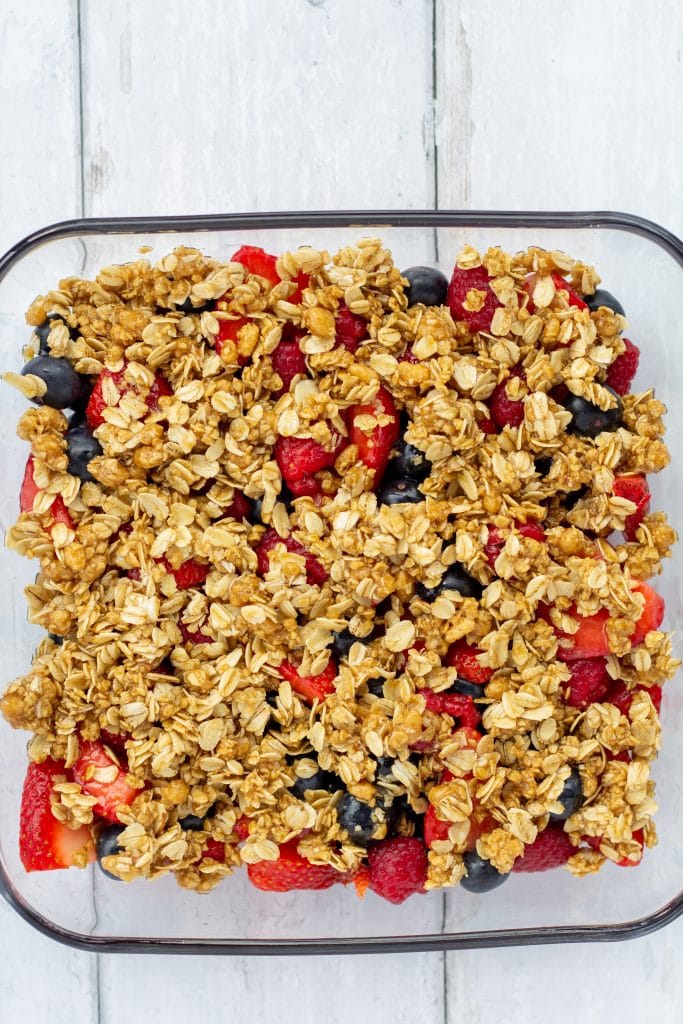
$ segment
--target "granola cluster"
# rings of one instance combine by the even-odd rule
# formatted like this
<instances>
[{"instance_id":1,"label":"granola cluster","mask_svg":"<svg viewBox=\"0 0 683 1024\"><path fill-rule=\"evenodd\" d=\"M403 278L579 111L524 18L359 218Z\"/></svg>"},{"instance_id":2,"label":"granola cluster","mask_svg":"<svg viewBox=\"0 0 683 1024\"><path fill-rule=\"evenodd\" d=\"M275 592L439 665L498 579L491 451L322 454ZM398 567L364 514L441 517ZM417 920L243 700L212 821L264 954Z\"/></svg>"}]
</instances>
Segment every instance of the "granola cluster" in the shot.
<instances>
[{"instance_id":1,"label":"granola cluster","mask_svg":"<svg viewBox=\"0 0 683 1024\"><path fill-rule=\"evenodd\" d=\"M647 513L629 542L622 535L635 503L613 493L615 475L652 474L668 465L660 404L650 391L624 396L620 428L591 437L571 432L565 392L607 410L615 404L604 375L623 350L624 318L602 307L596 313L565 301L557 274L583 295L596 290L596 271L560 252L463 249L456 266L485 269L498 302L489 330L474 332L444 306L408 305L404 279L379 239L365 239L333 256L304 247L278 258L278 283L182 246L153 266L147 259L103 269L93 281L69 278L30 306L26 320L37 328L51 315L48 349L94 379L104 371L102 422L95 433L102 448L86 483L68 472L67 415L46 405L30 408L19 421L18 435L30 443L37 497L8 532L8 546L41 564L35 583L26 589L30 619L57 638L42 641L27 674L9 685L0 706L10 725L30 731L29 757L64 762L66 775L53 792L54 815L74 828L95 822L94 798L67 777L85 741L118 736L137 797L120 811L120 852L106 858L107 869L125 880L174 873L181 886L206 892L239 865L278 860L280 845L298 837L301 855L353 878L368 856L341 825L336 808L346 792L374 808L379 825L406 837L416 833L430 805L449 830L430 847L427 889L460 881L472 823L487 822L476 851L504 873L548 825L571 771L579 771L584 803L563 825L577 851L567 864L579 876L609 860L636 859L655 840L652 766L659 744L660 724L650 693L676 670L667 633L653 629L632 645L644 601L636 583L658 575L675 537L662 511ZM375 472L350 442L317 474L317 494L289 494L274 453L279 438L312 439L330 453L340 436L349 442L348 409L369 404L386 388L402 416L405 440L425 455L431 466L418 503L379 502ZM607 610L608 677L623 681L632 698L625 712L609 701L576 708L566 701L572 663L558 656L585 617ZM478 736L447 713L428 709L425 693L446 694L458 678L446 655L462 637L480 651L479 664L489 669ZM272 354L295 329L308 369L284 393ZM523 402L522 421L492 432L488 400L502 382L509 402ZM333 689L309 703L279 669L287 662L305 679L332 669ZM432 600L424 598L456 563L480 585L481 598L446 589ZM336 342L340 304L366 322L365 336L353 353ZM255 551L268 527L299 545L274 544L264 572ZM180 588L175 572L190 560L206 567L203 582ZM337 784L294 794L295 782L321 770ZM345 656L331 661L333 637L346 629L354 637ZM159 373L170 387L154 404L147 401ZM464 308L478 311L487 295L472 287ZM369 412L358 426L370 434L383 420ZM41 395L40 381L21 378L27 397ZM494 529L501 548L492 563L486 548ZM319 583L310 580L308 554L323 568ZM523 524L539 524L542 540L520 532ZM68 509L67 521L52 518L58 498ZM203 820L190 832L179 825L190 814ZM238 497L248 498L250 514L235 514Z\"/></svg>"}]
</instances>

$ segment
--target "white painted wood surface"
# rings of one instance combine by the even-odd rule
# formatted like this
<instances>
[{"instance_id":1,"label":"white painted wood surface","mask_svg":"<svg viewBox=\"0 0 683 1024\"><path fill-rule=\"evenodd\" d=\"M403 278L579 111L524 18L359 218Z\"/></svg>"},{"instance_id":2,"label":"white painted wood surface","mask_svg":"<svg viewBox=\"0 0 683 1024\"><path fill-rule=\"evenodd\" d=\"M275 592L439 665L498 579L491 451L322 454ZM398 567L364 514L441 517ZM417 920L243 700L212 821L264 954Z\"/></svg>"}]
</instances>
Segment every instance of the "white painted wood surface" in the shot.
<instances>
[{"instance_id":1,"label":"white painted wood surface","mask_svg":"<svg viewBox=\"0 0 683 1024\"><path fill-rule=\"evenodd\" d=\"M536 0L309 0L194 0L120 0L115 4L67 0L5 0L0 10L0 116L4 144L0 150L0 249L41 224L76 215L349 207L612 208L640 212L683 234L683 128L680 123L682 12L676 0L644 5L636 0L567 0L551 14ZM175 1024L206 1012L212 1019L311 1022L371 1021L376 1024L424 1021L456 1024L534 1024L655 1019L666 1024L683 1018L683 974L675 969L683 922L644 940L618 946L556 947L391 957L264 960L93 956L64 949L37 935L0 903L0 1021L60 1024Z\"/></svg>"}]
</instances>

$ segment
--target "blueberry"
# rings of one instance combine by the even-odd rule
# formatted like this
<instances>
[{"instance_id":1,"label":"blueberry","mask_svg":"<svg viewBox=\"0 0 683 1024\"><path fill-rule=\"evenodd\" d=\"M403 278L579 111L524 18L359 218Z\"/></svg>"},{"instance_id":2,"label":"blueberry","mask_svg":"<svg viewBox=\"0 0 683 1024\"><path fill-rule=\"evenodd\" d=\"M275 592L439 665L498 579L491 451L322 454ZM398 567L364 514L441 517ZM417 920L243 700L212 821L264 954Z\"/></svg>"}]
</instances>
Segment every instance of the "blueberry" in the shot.
<instances>
[{"instance_id":1,"label":"blueberry","mask_svg":"<svg viewBox=\"0 0 683 1024\"><path fill-rule=\"evenodd\" d=\"M589 491L589 487L587 485L583 485L575 490L567 493L564 499L564 504L567 511L571 511L579 501L587 495Z\"/></svg>"},{"instance_id":2,"label":"blueberry","mask_svg":"<svg viewBox=\"0 0 683 1024\"><path fill-rule=\"evenodd\" d=\"M348 628L341 631L333 634L331 646L332 651L337 658L342 658L347 657L351 647L355 642L368 643L372 638L372 632L364 637L358 637L352 634Z\"/></svg>"},{"instance_id":3,"label":"blueberry","mask_svg":"<svg viewBox=\"0 0 683 1024\"><path fill-rule=\"evenodd\" d=\"M552 457L542 457L535 460L535 469L538 474L543 477L546 477L550 471L553 461Z\"/></svg>"},{"instance_id":4,"label":"blueberry","mask_svg":"<svg viewBox=\"0 0 683 1024\"><path fill-rule=\"evenodd\" d=\"M557 800L564 808L562 812L549 814L550 821L558 822L567 820L572 815L578 811L582 803L583 797L583 788L580 774L577 768L573 768L565 783L562 791Z\"/></svg>"},{"instance_id":5,"label":"blueberry","mask_svg":"<svg viewBox=\"0 0 683 1024\"><path fill-rule=\"evenodd\" d=\"M416 595L423 600L431 603L437 596L446 591L456 591L464 597L471 597L480 598L483 591L481 584L465 571L459 563L455 563L449 567L439 583L433 587L427 587L419 582L416 587Z\"/></svg>"},{"instance_id":6,"label":"blueberry","mask_svg":"<svg viewBox=\"0 0 683 1024\"><path fill-rule=\"evenodd\" d=\"M471 697L476 701L486 697L485 691L487 686L482 685L458 678L449 691Z\"/></svg>"},{"instance_id":7,"label":"blueberry","mask_svg":"<svg viewBox=\"0 0 683 1024\"><path fill-rule=\"evenodd\" d=\"M384 686L385 680L382 678L374 678L367 681L366 685L369 693L380 698L384 697Z\"/></svg>"},{"instance_id":8,"label":"blueberry","mask_svg":"<svg viewBox=\"0 0 683 1024\"><path fill-rule=\"evenodd\" d=\"M177 821L183 831L201 831L204 827L204 819L196 815L190 814Z\"/></svg>"},{"instance_id":9,"label":"blueberry","mask_svg":"<svg viewBox=\"0 0 683 1024\"><path fill-rule=\"evenodd\" d=\"M57 645L61 646L64 642L64 637L58 635L48 631L48 636L51 641Z\"/></svg>"},{"instance_id":10,"label":"blueberry","mask_svg":"<svg viewBox=\"0 0 683 1024\"><path fill-rule=\"evenodd\" d=\"M304 793L311 790L323 790L327 792L334 792L342 787L338 778L333 774L324 770L317 766L317 769L313 775L307 778L297 776L293 784L290 788L290 792L299 797L303 797Z\"/></svg>"},{"instance_id":11,"label":"blueberry","mask_svg":"<svg viewBox=\"0 0 683 1024\"><path fill-rule=\"evenodd\" d=\"M249 521L253 524L259 525L263 524L262 513L263 499L262 497L257 499L250 499L251 509L248 517Z\"/></svg>"},{"instance_id":12,"label":"blueberry","mask_svg":"<svg viewBox=\"0 0 683 1024\"><path fill-rule=\"evenodd\" d=\"M568 428L569 432L590 437L597 437L600 433L615 431L620 425L623 405L620 396L610 387L606 385L606 389L617 399L616 407L606 410L602 410L597 406L583 398L570 393L563 404L572 415L572 421Z\"/></svg>"},{"instance_id":13,"label":"blueberry","mask_svg":"<svg viewBox=\"0 0 683 1024\"><path fill-rule=\"evenodd\" d=\"M34 328L34 332L38 339L39 345L39 354L49 356L50 352L48 345L48 336L53 326L57 323L64 323L63 316L55 314L50 314L45 322L41 326ZM69 329L69 332L73 338L75 332Z\"/></svg>"},{"instance_id":14,"label":"blueberry","mask_svg":"<svg viewBox=\"0 0 683 1024\"><path fill-rule=\"evenodd\" d=\"M382 504L393 505L405 503L417 503L425 501L425 497L419 490L416 482L411 479L405 478L386 482L379 488L377 494L378 504Z\"/></svg>"},{"instance_id":15,"label":"blueberry","mask_svg":"<svg viewBox=\"0 0 683 1024\"><path fill-rule=\"evenodd\" d=\"M466 890L472 893L482 893L490 891L501 885L508 878L508 874L502 874L488 861L479 856L475 851L470 851L464 854L463 860L468 874L462 878L460 885Z\"/></svg>"},{"instance_id":16,"label":"blueberry","mask_svg":"<svg viewBox=\"0 0 683 1024\"><path fill-rule=\"evenodd\" d=\"M435 268L424 266L413 266L402 272L402 276L408 280L409 284L405 290L409 306L419 303L429 306L439 306L445 304L448 290L448 280L442 272Z\"/></svg>"},{"instance_id":17,"label":"blueberry","mask_svg":"<svg viewBox=\"0 0 683 1024\"><path fill-rule=\"evenodd\" d=\"M106 876L116 881L122 881L118 877L105 869L102 865L102 858L111 856L121 852L122 848L118 845L118 839L126 826L113 824L108 826L101 831L96 842L96 850L98 862L101 869Z\"/></svg>"},{"instance_id":18,"label":"blueberry","mask_svg":"<svg viewBox=\"0 0 683 1024\"><path fill-rule=\"evenodd\" d=\"M431 470L431 463L422 451L406 441L402 438L395 446L395 454L388 468L399 478L406 478L417 481L422 481L428 476Z\"/></svg>"},{"instance_id":19,"label":"blueberry","mask_svg":"<svg viewBox=\"0 0 683 1024\"><path fill-rule=\"evenodd\" d=\"M589 296L584 296L584 300L591 311L597 310L600 306L604 306L621 315L625 315L624 309L620 302L608 291L603 289L597 289L593 295Z\"/></svg>"},{"instance_id":20,"label":"blueberry","mask_svg":"<svg viewBox=\"0 0 683 1024\"><path fill-rule=\"evenodd\" d=\"M336 809L339 823L348 833L351 841L361 846L367 845L372 839L377 837L384 819L384 814L381 808L373 807L366 803L359 800L348 792L343 795Z\"/></svg>"},{"instance_id":21,"label":"blueberry","mask_svg":"<svg viewBox=\"0 0 683 1024\"><path fill-rule=\"evenodd\" d=\"M200 314L205 311L213 308L213 301L206 302L200 305L194 306L189 295L184 302L175 305L176 310L188 314Z\"/></svg>"},{"instance_id":22,"label":"blueberry","mask_svg":"<svg viewBox=\"0 0 683 1024\"><path fill-rule=\"evenodd\" d=\"M47 389L45 394L32 400L38 405L47 405L54 408L61 409L72 407L77 403L81 395L82 387L82 379L73 368L67 359L49 356L39 355L29 361L21 371L22 375L33 374L45 382Z\"/></svg>"},{"instance_id":23,"label":"blueberry","mask_svg":"<svg viewBox=\"0 0 683 1024\"><path fill-rule=\"evenodd\" d=\"M390 757L380 757L376 759L375 779L381 779L393 776L394 759Z\"/></svg>"},{"instance_id":24,"label":"blueberry","mask_svg":"<svg viewBox=\"0 0 683 1024\"><path fill-rule=\"evenodd\" d=\"M90 461L103 453L99 443L92 433L87 425L83 424L67 430L66 434L68 458L68 472L85 482L94 480L88 468Z\"/></svg>"}]
</instances>

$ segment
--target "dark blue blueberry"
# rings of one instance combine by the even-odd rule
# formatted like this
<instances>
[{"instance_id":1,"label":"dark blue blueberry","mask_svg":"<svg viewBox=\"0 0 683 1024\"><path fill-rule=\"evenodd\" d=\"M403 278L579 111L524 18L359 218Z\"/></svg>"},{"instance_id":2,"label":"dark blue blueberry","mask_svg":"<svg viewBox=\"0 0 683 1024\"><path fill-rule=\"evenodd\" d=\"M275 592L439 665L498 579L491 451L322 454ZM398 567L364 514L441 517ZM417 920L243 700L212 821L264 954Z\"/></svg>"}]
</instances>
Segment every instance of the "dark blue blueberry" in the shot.
<instances>
[{"instance_id":1,"label":"dark blue blueberry","mask_svg":"<svg viewBox=\"0 0 683 1024\"><path fill-rule=\"evenodd\" d=\"M342 787L341 783L337 776L318 767L317 771L311 776L307 778L297 776L290 790L295 796L302 797L307 792L311 790L323 790L327 792L334 792Z\"/></svg>"},{"instance_id":2,"label":"dark blue blueberry","mask_svg":"<svg viewBox=\"0 0 683 1024\"><path fill-rule=\"evenodd\" d=\"M454 684L448 691L472 697L476 701L486 697L485 691L487 686L482 685L458 678Z\"/></svg>"},{"instance_id":3,"label":"dark blue blueberry","mask_svg":"<svg viewBox=\"0 0 683 1024\"><path fill-rule=\"evenodd\" d=\"M394 758L388 757L381 757L376 759L375 779L379 779L386 778L393 775Z\"/></svg>"},{"instance_id":4,"label":"dark blue blueberry","mask_svg":"<svg viewBox=\"0 0 683 1024\"><path fill-rule=\"evenodd\" d=\"M68 472L85 482L94 480L88 468L90 461L102 454L102 448L87 425L82 425L69 429L66 433L68 460Z\"/></svg>"},{"instance_id":5,"label":"dark blue blueberry","mask_svg":"<svg viewBox=\"0 0 683 1024\"><path fill-rule=\"evenodd\" d=\"M64 637L58 635L50 632L48 632L48 637L57 645L61 646L64 642Z\"/></svg>"},{"instance_id":6,"label":"dark blue blueberry","mask_svg":"<svg viewBox=\"0 0 683 1024\"><path fill-rule=\"evenodd\" d=\"M574 508L578 501L585 497L589 493L589 488L587 485L583 485L576 490L567 493L564 499L564 504L567 511L571 511Z\"/></svg>"},{"instance_id":7,"label":"dark blue blueberry","mask_svg":"<svg viewBox=\"0 0 683 1024\"><path fill-rule=\"evenodd\" d=\"M599 307L604 306L621 315L625 315L624 309L620 302L608 291L604 289L597 289L593 295L589 296L584 296L584 300L591 311L596 311Z\"/></svg>"},{"instance_id":8,"label":"dark blue blueberry","mask_svg":"<svg viewBox=\"0 0 683 1024\"><path fill-rule=\"evenodd\" d=\"M262 513L263 499L262 497L257 499L250 499L251 509L248 517L249 521L253 524L259 525L263 524Z\"/></svg>"},{"instance_id":9,"label":"dark blue blueberry","mask_svg":"<svg viewBox=\"0 0 683 1024\"><path fill-rule=\"evenodd\" d=\"M373 695L382 698L384 695L384 689L385 679L381 678L374 678L367 681L368 692Z\"/></svg>"},{"instance_id":10,"label":"dark blue blueberry","mask_svg":"<svg viewBox=\"0 0 683 1024\"><path fill-rule=\"evenodd\" d=\"M417 482L411 479L404 478L399 480L387 481L381 485L377 493L378 504L394 505L404 503L417 503L425 501L425 497L418 488Z\"/></svg>"},{"instance_id":11,"label":"dark blue blueberry","mask_svg":"<svg viewBox=\"0 0 683 1024\"><path fill-rule=\"evenodd\" d=\"M176 310L188 314L200 314L205 311L213 308L213 302L211 301L194 306L189 295L184 302L175 305Z\"/></svg>"},{"instance_id":12,"label":"dark blue blueberry","mask_svg":"<svg viewBox=\"0 0 683 1024\"><path fill-rule=\"evenodd\" d=\"M439 584L433 587L427 587L419 582L416 587L416 596L427 602L432 602L438 596L446 591L455 591L465 597L471 597L480 598L483 591L482 585L468 573L464 569L459 563L454 563L447 570Z\"/></svg>"},{"instance_id":13,"label":"dark blue blueberry","mask_svg":"<svg viewBox=\"0 0 683 1024\"><path fill-rule=\"evenodd\" d=\"M543 477L546 477L550 471L553 461L552 457L542 457L535 460L535 469L538 474Z\"/></svg>"},{"instance_id":14,"label":"dark blue blueberry","mask_svg":"<svg viewBox=\"0 0 683 1024\"><path fill-rule=\"evenodd\" d=\"M396 452L389 465L389 470L396 478L405 478L417 481L422 481L428 476L431 470L431 463L426 457L425 453L403 439L397 442L394 451Z\"/></svg>"},{"instance_id":15,"label":"dark blue blueberry","mask_svg":"<svg viewBox=\"0 0 683 1024\"><path fill-rule=\"evenodd\" d=\"M183 831L201 831L204 827L204 818L191 814L177 821Z\"/></svg>"},{"instance_id":16,"label":"dark blue blueberry","mask_svg":"<svg viewBox=\"0 0 683 1024\"><path fill-rule=\"evenodd\" d=\"M45 382L47 389L45 394L31 400L38 405L45 405L58 409L73 408L80 398L82 389L82 378L76 372L67 359L42 355L38 355L25 364L21 372L22 375L33 374Z\"/></svg>"},{"instance_id":17,"label":"dark blue blueberry","mask_svg":"<svg viewBox=\"0 0 683 1024\"><path fill-rule=\"evenodd\" d=\"M48 346L48 336L53 326L58 323L64 323L63 316L56 314L50 314L45 322L41 326L34 328L34 332L38 339L39 345L39 354L47 356L51 353ZM70 335L73 337L77 334L70 328L68 328Z\"/></svg>"},{"instance_id":18,"label":"dark blue blueberry","mask_svg":"<svg viewBox=\"0 0 683 1024\"><path fill-rule=\"evenodd\" d=\"M347 656L352 645L357 642L368 644L373 636L372 632L364 637L358 637L352 634L348 628L344 630L333 634L331 646L332 651L337 658L343 658Z\"/></svg>"},{"instance_id":19,"label":"dark blue blueberry","mask_svg":"<svg viewBox=\"0 0 683 1024\"><path fill-rule=\"evenodd\" d=\"M367 845L373 838L380 837L380 833L384 831L383 826L380 822L385 818L381 809L361 801L347 791L343 796L337 806L337 815L340 826L347 831L352 842L362 846Z\"/></svg>"},{"instance_id":20,"label":"dark blue blueberry","mask_svg":"<svg viewBox=\"0 0 683 1024\"><path fill-rule=\"evenodd\" d=\"M552 813L549 815L550 821L558 822L567 820L570 816L577 812L581 806L583 798L583 788L580 774L577 768L573 768L569 776L564 785L562 792L558 798L558 802L564 807L563 811L559 813Z\"/></svg>"},{"instance_id":21,"label":"dark blue blueberry","mask_svg":"<svg viewBox=\"0 0 683 1024\"><path fill-rule=\"evenodd\" d=\"M464 854L463 860L468 874L462 878L460 885L466 890L472 893L482 893L490 891L504 883L509 876L501 873L488 861L482 858L474 851L470 851Z\"/></svg>"},{"instance_id":22,"label":"dark blue blueberry","mask_svg":"<svg viewBox=\"0 0 683 1024\"><path fill-rule=\"evenodd\" d=\"M572 420L568 428L568 432L590 437L596 437L603 432L611 432L617 430L621 421L623 406L620 396L610 386L604 386L616 399L616 406L608 410L602 410L596 405L579 396L569 393L564 403L565 407L572 415Z\"/></svg>"},{"instance_id":23,"label":"dark blue blueberry","mask_svg":"<svg viewBox=\"0 0 683 1024\"><path fill-rule=\"evenodd\" d=\"M448 280L442 272L435 268L427 266L413 266L402 272L402 276L408 280L409 284L405 290L409 306L419 303L429 306L439 306L445 304L448 290Z\"/></svg>"},{"instance_id":24,"label":"dark blue blueberry","mask_svg":"<svg viewBox=\"0 0 683 1024\"><path fill-rule=\"evenodd\" d=\"M96 842L96 852L99 866L106 876L116 881L122 881L118 877L105 869L102 865L102 858L111 856L121 852L121 848L118 843L118 839L126 826L113 824L108 826L101 831Z\"/></svg>"}]
</instances>

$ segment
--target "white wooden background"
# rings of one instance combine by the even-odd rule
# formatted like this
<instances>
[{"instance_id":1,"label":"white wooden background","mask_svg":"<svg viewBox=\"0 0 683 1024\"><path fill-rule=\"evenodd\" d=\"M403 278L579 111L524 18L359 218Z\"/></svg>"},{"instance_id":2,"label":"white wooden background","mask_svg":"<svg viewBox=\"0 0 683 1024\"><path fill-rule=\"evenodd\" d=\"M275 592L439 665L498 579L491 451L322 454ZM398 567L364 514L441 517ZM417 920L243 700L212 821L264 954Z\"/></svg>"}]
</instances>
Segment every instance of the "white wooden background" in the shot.
<instances>
[{"instance_id":1,"label":"white wooden background","mask_svg":"<svg viewBox=\"0 0 683 1024\"><path fill-rule=\"evenodd\" d=\"M0 16L0 249L42 224L78 215L186 213L325 208L420 207L621 209L648 216L683 234L683 127L681 123L683 10L677 0L567 0L552 6L535 0L165 0L1 0ZM28 1020L35 1024L173 1024L190 1019L325 1022L504 1024L646 1021L668 1024L683 1019L683 973L677 967L683 921L650 938L619 946L586 946L307 961L96 956L67 950L34 933L0 901L0 1019L7 1024Z\"/></svg>"}]
</instances>

